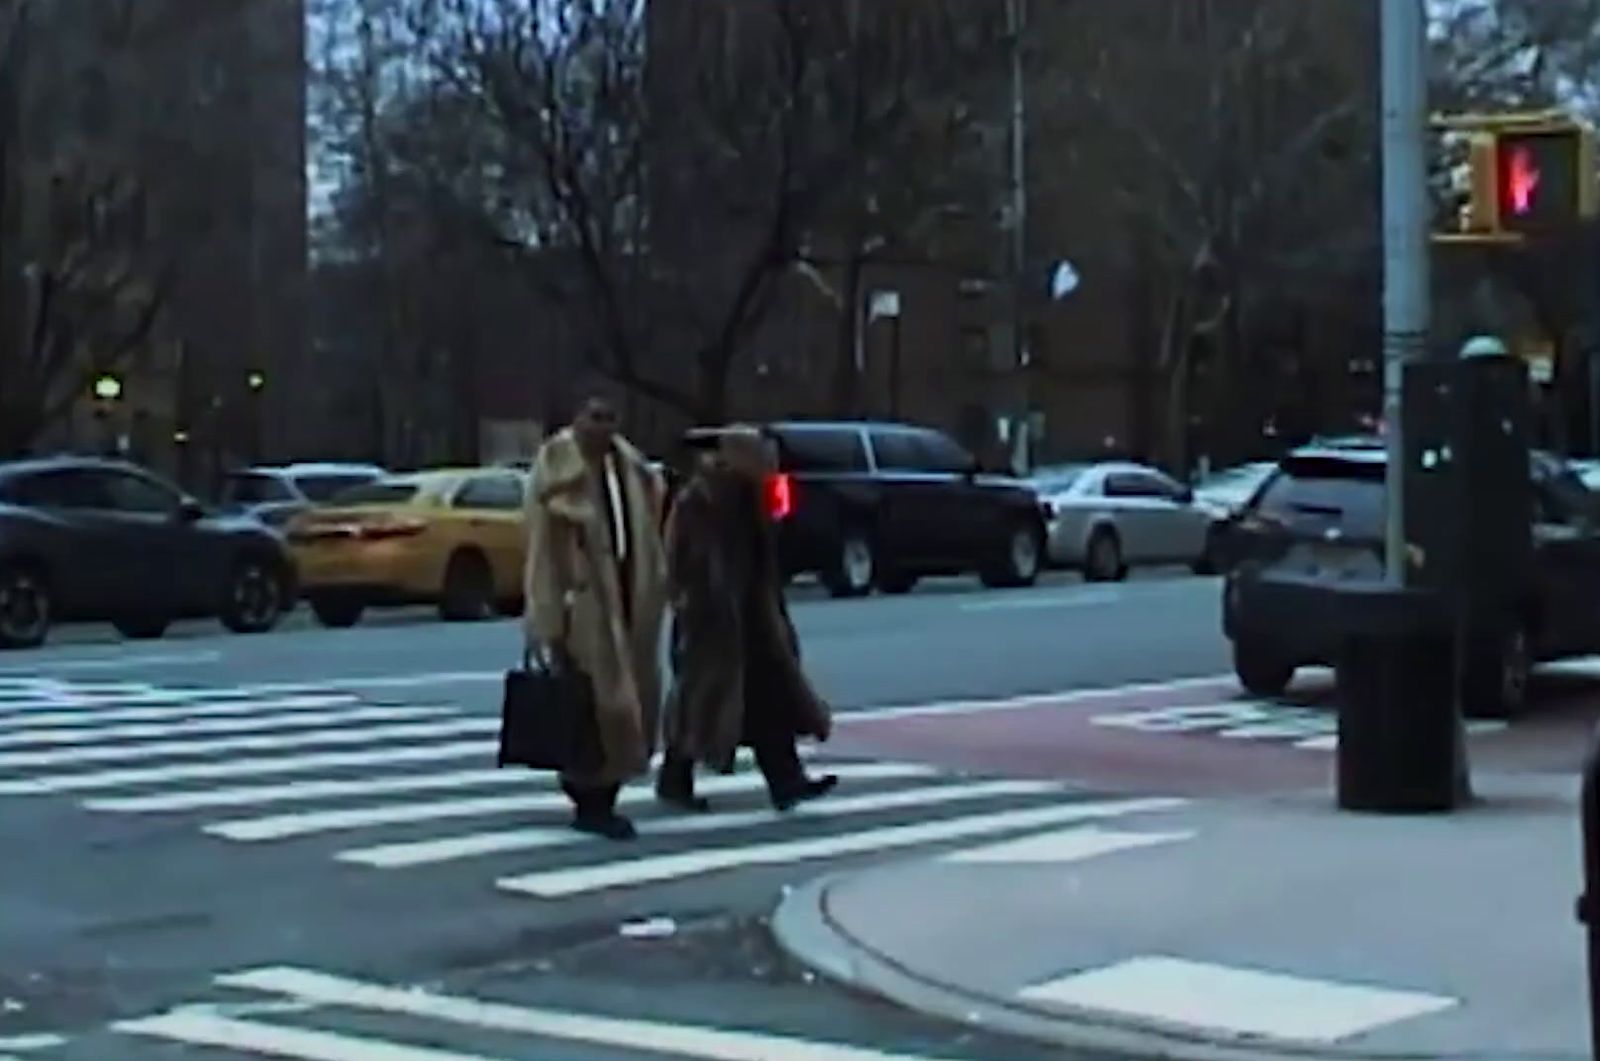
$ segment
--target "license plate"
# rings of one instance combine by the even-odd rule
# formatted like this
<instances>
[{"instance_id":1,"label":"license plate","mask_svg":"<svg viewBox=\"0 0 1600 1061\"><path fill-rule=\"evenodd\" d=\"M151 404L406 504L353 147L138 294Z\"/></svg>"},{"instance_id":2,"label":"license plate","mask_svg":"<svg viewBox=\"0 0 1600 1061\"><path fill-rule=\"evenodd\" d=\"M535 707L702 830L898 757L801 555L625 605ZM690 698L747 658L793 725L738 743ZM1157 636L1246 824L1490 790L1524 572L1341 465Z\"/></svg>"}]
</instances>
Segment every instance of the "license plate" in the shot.
<instances>
[{"instance_id":1,"label":"license plate","mask_svg":"<svg viewBox=\"0 0 1600 1061\"><path fill-rule=\"evenodd\" d=\"M1313 545L1310 550L1310 559L1318 569L1342 572L1353 567L1355 558L1349 550L1334 546Z\"/></svg>"}]
</instances>

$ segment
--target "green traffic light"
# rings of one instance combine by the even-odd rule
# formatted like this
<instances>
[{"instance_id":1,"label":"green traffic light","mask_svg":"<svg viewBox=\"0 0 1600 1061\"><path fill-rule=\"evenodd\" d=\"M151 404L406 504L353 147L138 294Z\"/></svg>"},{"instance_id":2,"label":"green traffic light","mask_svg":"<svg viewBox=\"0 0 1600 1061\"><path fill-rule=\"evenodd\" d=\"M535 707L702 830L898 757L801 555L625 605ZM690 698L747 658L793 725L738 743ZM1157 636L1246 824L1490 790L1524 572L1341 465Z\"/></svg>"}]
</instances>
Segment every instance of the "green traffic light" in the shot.
<instances>
[{"instance_id":1,"label":"green traffic light","mask_svg":"<svg viewBox=\"0 0 1600 1061\"><path fill-rule=\"evenodd\" d=\"M102 375L95 381L93 390L95 397L103 401L116 401L121 397L123 389L122 383L116 375L107 373Z\"/></svg>"},{"instance_id":2,"label":"green traffic light","mask_svg":"<svg viewBox=\"0 0 1600 1061\"><path fill-rule=\"evenodd\" d=\"M264 374L258 371L253 371L248 374L246 382L250 390L259 392L264 389L266 383L266 379Z\"/></svg>"}]
</instances>

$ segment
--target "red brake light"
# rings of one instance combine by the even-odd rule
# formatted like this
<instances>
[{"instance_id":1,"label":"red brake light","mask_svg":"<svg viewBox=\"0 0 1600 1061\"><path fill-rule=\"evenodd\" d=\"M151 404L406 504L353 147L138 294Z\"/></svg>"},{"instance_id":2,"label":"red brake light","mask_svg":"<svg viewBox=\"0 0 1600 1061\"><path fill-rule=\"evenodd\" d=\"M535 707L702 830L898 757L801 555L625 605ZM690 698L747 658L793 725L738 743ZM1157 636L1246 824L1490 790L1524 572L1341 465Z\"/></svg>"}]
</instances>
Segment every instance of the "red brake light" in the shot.
<instances>
[{"instance_id":1,"label":"red brake light","mask_svg":"<svg viewBox=\"0 0 1600 1061\"><path fill-rule=\"evenodd\" d=\"M784 520L792 516L795 506L794 485L792 477L784 472L768 476L766 483L766 494L767 510L770 518L776 521Z\"/></svg>"}]
</instances>

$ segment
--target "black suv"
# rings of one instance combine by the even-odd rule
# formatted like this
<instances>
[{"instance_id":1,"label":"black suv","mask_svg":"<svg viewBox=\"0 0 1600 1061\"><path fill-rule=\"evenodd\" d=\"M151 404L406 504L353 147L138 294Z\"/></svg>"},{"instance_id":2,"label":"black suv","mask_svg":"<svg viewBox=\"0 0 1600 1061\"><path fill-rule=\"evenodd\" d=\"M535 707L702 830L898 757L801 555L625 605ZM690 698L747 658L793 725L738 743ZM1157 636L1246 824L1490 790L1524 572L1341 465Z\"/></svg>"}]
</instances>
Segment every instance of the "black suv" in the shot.
<instances>
[{"instance_id":1,"label":"black suv","mask_svg":"<svg viewBox=\"0 0 1600 1061\"><path fill-rule=\"evenodd\" d=\"M295 596L294 564L282 537L250 517L216 514L149 472L124 463L92 459L65 458L0 464L0 649L35 647L44 641L53 622L65 620L111 620L126 637L159 638L174 619L216 617L234 632L255 633L272 629Z\"/></svg>"},{"instance_id":2,"label":"black suv","mask_svg":"<svg viewBox=\"0 0 1600 1061\"><path fill-rule=\"evenodd\" d=\"M1332 665L1335 645L1320 643L1317 624L1289 625L1258 588L1264 572L1313 577L1381 578L1383 571L1386 454L1380 444L1305 447L1286 457L1226 532L1226 549L1233 566L1224 584L1223 626L1232 643L1236 674L1247 692L1266 697L1281 695L1300 665ZM1463 690L1465 710L1475 717L1511 715L1525 707L1528 673L1533 663L1600 651L1600 535L1595 498L1562 459L1537 451L1531 459L1535 501L1534 584L1527 588L1520 629L1500 643L1483 646L1470 654Z\"/></svg>"},{"instance_id":3,"label":"black suv","mask_svg":"<svg viewBox=\"0 0 1600 1061\"><path fill-rule=\"evenodd\" d=\"M921 577L976 572L989 587L1019 587L1034 584L1040 572L1045 528L1044 514L1035 492L1013 477L985 474L972 454L941 431L891 422L777 422L761 427L778 449L778 470L767 487L769 513L777 525L780 559L786 575L815 574L835 597L863 596L876 588L888 593L908 593ZM692 432L688 441L692 448L715 436L715 429Z\"/></svg>"}]
</instances>

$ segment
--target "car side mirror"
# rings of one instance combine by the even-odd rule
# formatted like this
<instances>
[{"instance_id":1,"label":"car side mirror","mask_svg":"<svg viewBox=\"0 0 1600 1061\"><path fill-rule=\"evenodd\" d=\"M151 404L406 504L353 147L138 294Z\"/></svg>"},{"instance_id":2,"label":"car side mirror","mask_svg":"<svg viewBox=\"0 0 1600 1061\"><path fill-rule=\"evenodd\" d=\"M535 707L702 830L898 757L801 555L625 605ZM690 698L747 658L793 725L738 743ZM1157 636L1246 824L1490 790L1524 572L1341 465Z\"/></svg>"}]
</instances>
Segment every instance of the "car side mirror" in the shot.
<instances>
[{"instance_id":1,"label":"car side mirror","mask_svg":"<svg viewBox=\"0 0 1600 1061\"><path fill-rule=\"evenodd\" d=\"M180 502L177 512L177 520L182 523L189 524L197 523L205 517L205 508L198 501L192 498L185 498Z\"/></svg>"}]
</instances>

